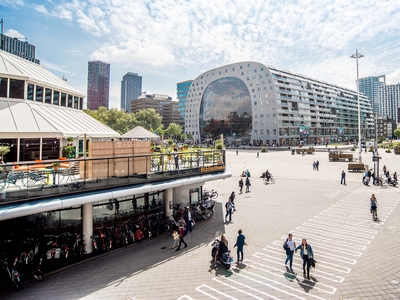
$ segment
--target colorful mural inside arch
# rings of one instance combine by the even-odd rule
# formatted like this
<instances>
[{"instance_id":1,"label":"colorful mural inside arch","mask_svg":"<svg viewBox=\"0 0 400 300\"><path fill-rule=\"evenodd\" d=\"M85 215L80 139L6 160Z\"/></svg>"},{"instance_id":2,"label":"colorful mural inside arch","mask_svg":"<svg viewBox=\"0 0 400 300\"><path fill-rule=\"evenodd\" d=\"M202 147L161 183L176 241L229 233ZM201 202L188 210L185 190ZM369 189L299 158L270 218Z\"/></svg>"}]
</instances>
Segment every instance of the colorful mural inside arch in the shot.
<instances>
[{"instance_id":1,"label":"colorful mural inside arch","mask_svg":"<svg viewBox=\"0 0 400 300\"><path fill-rule=\"evenodd\" d=\"M200 110L199 118L200 124L200 134L202 138L214 138L223 133L225 137L239 138L243 140L250 140L252 125L252 111L250 95L248 89L243 81L234 77L227 77L216 80L208 86L203 94Z\"/></svg>"}]
</instances>

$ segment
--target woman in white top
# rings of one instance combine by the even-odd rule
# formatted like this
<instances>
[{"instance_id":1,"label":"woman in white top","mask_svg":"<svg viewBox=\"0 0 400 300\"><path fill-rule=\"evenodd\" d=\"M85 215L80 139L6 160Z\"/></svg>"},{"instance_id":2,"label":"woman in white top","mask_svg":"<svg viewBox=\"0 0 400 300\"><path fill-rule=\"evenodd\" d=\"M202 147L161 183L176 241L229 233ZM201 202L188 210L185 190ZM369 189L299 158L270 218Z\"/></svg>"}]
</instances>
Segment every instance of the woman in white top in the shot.
<instances>
[{"instance_id":1,"label":"woman in white top","mask_svg":"<svg viewBox=\"0 0 400 300\"><path fill-rule=\"evenodd\" d=\"M298 246L295 250L300 250L300 255L303 260L303 274L307 276L307 279L311 280L310 279L310 266L311 260L314 256L312 248L307 242L306 239L302 239L302 244ZM307 265L307 274L305 268Z\"/></svg>"},{"instance_id":2,"label":"woman in white top","mask_svg":"<svg viewBox=\"0 0 400 300\"><path fill-rule=\"evenodd\" d=\"M293 260L294 251L296 247L295 240L294 241L293 236L290 232L288 235L288 237L284 243L285 244L289 247L286 248L286 253L287 257L285 261L285 266L289 260L290 271L293 272L292 266Z\"/></svg>"}]
</instances>

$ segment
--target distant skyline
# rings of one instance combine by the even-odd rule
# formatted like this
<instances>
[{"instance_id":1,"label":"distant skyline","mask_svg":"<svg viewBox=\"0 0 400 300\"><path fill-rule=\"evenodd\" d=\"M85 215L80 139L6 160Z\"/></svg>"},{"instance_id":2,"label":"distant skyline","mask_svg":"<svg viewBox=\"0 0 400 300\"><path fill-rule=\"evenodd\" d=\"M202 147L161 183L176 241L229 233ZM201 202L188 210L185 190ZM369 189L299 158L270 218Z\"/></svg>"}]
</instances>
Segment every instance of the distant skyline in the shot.
<instances>
[{"instance_id":1,"label":"distant skyline","mask_svg":"<svg viewBox=\"0 0 400 300\"><path fill-rule=\"evenodd\" d=\"M205 71L231 63L250 60L283 69L356 90L356 61L350 57L357 50L365 56L359 60L360 78L386 74L386 84L400 83L400 32L397 27L400 16L400 1L392 0L375 1L369 0L301 0L264 1L258 0L205 1L199 0L188 1L156 0L119 1L118 0L90 1L77 0L50 1L2 0L0 4L0 18L4 19L4 34L14 37L23 37L36 47L36 56L41 59L41 64L61 78L65 76L69 84L86 94L88 60L101 60L111 64L110 86L110 107L120 108L121 77L128 72L139 73L143 79L143 92L167 94L176 100L176 83L195 78Z\"/></svg>"}]
</instances>

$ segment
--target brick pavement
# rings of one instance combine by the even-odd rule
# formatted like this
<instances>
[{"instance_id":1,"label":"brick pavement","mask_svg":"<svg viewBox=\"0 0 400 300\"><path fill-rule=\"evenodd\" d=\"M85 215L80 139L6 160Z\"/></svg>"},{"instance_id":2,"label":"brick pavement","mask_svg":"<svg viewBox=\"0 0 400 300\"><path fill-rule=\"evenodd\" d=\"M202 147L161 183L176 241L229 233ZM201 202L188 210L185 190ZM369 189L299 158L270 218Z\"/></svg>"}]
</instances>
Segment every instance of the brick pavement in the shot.
<instances>
[{"instance_id":1,"label":"brick pavement","mask_svg":"<svg viewBox=\"0 0 400 300\"><path fill-rule=\"evenodd\" d=\"M41 283L34 282L21 290L4 295L4 299L208 299L243 299L247 298L268 299L400 299L400 269L398 259L399 198L397 188L364 187L361 183L362 173L347 173L347 186L339 185L341 169L346 169L347 164L342 162L328 162L327 152L318 152L314 155L290 155L289 151L262 153L257 160L255 150L240 151L237 157L234 150L228 150L228 164L233 174L232 178L206 184L207 188L217 189L219 193L215 216L211 219L196 225L195 232L185 237L189 247L178 252L169 249L172 244L172 236L165 235L91 261L48 277ZM210 244L216 235L225 233L231 246L235 243L238 228L242 228L249 245L245 247L245 261L229 270L222 268L210 269ZM299 255L295 253L294 268L297 275L287 272L283 264L285 256L281 244L288 232L292 232L299 243L304 236L312 244L318 264L311 274L312 281L305 280L302 275ZM232 190L236 191L236 211L233 216L233 222L224 224L222 207ZM238 194L239 173L248 168L251 172L251 193ZM377 194L379 222L372 222L368 209L369 196L373 192ZM400 168L400 158L392 154L382 153L383 161L392 173ZM267 167L274 176L277 184L265 186L259 177ZM320 160L320 171L312 171L312 161ZM371 153L363 154L364 162L372 166Z\"/></svg>"}]
</instances>

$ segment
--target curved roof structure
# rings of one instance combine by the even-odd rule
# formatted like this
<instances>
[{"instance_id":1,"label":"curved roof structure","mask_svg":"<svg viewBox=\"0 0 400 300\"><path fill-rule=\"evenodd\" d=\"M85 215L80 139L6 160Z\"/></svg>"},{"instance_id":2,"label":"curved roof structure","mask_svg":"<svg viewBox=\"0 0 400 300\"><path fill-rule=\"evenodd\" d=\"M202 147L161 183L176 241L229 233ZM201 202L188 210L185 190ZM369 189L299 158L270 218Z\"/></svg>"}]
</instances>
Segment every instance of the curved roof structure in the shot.
<instances>
[{"instance_id":1,"label":"curved roof structure","mask_svg":"<svg viewBox=\"0 0 400 300\"><path fill-rule=\"evenodd\" d=\"M0 119L2 123L0 138L11 138L24 137L37 138L41 137L45 138L56 137L62 138L68 136L82 136L85 134L89 137L97 138L108 137L119 137L120 134L98 121L81 110L28 101L4 100L0 102Z\"/></svg>"},{"instance_id":2,"label":"curved roof structure","mask_svg":"<svg viewBox=\"0 0 400 300\"><path fill-rule=\"evenodd\" d=\"M4 51L0 50L0 78L3 74L7 77L11 76L15 78L26 80L62 90L85 98L85 94L77 90L71 86L66 82L49 71L42 66L37 64L21 58L17 56Z\"/></svg>"}]
</instances>

